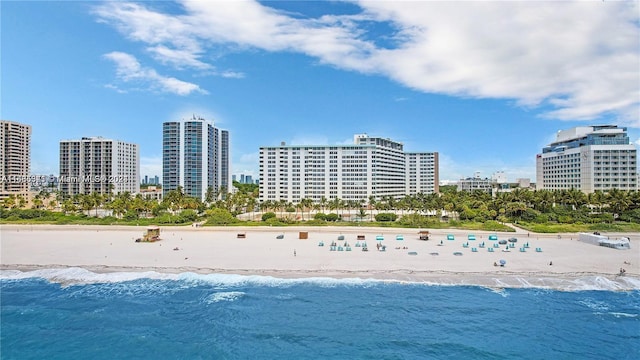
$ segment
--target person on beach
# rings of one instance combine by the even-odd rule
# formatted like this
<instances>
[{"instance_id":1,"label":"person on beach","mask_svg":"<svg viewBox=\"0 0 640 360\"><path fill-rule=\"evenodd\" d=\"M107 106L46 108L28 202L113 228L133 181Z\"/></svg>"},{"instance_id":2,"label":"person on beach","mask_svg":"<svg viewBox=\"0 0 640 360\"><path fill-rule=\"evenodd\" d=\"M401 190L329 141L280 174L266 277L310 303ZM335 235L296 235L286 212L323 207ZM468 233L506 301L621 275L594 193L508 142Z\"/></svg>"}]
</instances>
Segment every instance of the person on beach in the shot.
<instances>
[{"instance_id":1,"label":"person on beach","mask_svg":"<svg viewBox=\"0 0 640 360\"><path fill-rule=\"evenodd\" d=\"M295 248L293 252L295 258L297 256Z\"/></svg>"}]
</instances>

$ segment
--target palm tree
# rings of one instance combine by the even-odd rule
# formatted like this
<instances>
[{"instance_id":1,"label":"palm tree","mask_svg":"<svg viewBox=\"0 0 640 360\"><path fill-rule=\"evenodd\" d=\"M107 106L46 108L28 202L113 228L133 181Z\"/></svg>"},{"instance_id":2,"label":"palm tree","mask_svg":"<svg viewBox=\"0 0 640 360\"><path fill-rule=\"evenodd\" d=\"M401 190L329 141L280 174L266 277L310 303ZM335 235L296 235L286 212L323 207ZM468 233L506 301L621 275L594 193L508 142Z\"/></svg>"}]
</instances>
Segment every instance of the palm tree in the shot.
<instances>
[{"instance_id":1,"label":"palm tree","mask_svg":"<svg viewBox=\"0 0 640 360\"><path fill-rule=\"evenodd\" d=\"M373 221L373 209L375 208L376 204L376 200L375 196L371 195L370 197L369 195L369 199L370 217L371 215L370 221Z\"/></svg>"}]
</instances>

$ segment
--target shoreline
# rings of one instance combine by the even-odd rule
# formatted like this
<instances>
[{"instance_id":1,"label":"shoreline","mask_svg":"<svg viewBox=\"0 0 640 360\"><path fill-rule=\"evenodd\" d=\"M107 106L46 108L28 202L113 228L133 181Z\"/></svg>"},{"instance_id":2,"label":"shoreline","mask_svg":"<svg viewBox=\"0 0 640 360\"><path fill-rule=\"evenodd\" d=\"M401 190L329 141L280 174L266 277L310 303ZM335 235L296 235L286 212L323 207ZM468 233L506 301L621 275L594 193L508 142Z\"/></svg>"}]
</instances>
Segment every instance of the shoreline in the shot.
<instances>
[{"instance_id":1,"label":"shoreline","mask_svg":"<svg viewBox=\"0 0 640 360\"><path fill-rule=\"evenodd\" d=\"M384 282L474 286L493 288L539 288L559 290L575 289L640 290L640 249L634 246L640 241L640 233L632 233L632 249L616 250L578 242L576 234L533 234L522 231L503 233L449 229L432 230L428 241L418 240L418 229L361 227L232 227L203 227L161 226L161 241L150 243L136 243L134 239L141 236L146 226L74 225L3 225L0 229L1 243L0 278L6 278L7 272L20 271L24 277L30 273L68 273L68 281L73 282L73 269L81 269L106 276L119 273L154 273L176 276L180 274L258 276L302 280L316 278L372 280ZM500 240L518 237L517 247L507 250L496 247L494 252L488 249L498 242L488 240L488 234L496 234ZM330 251L329 246L332 241L349 243L353 251ZM365 236L370 251L364 253L358 245L357 235ZM376 251L376 244L384 244L387 251ZM494 266L500 259L506 262L505 267ZM308 239L299 239L300 232L307 232ZM526 243L531 243L529 249L519 249ZM455 240L445 240L448 234L454 235ZM616 272L624 266L624 277ZM397 234L403 234L403 241L396 240ZM477 240L466 239L472 232ZM318 246L319 242L326 242L325 247ZM247 238L237 238L243 232ZM336 240L341 235L345 240ZM385 240L376 241L379 236ZM541 252L534 251L540 246Z\"/></svg>"},{"instance_id":2,"label":"shoreline","mask_svg":"<svg viewBox=\"0 0 640 360\"><path fill-rule=\"evenodd\" d=\"M46 265L2 264L0 268L0 279L42 278L54 283L69 285L126 281L143 278L162 279L170 278L176 280L187 274L194 274L206 281L206 276L235 276L246 277L247 282L252 277L273 278L283 281L312 282L321 279L328 279L337 281L354 280L361 282L374 281L372 282L441 286L473 286L491 289L540 289L562 291L640 291L640 277L593 273L526 273L505 271L490 275L483 272L425 271L404 270L386 271L356 271L335 269L330 271L306 270L250 269L223 269L182 267L178 268L156 267L84 266L71 266L55 264ZM22 274L12 276L6 273L16 270ZM118 274L129 274L125 280L120 280ZM77 269L81 269L82 274L78 274ZM256 282L263 281L252 279Z\"/></svg>"}]
</instances>

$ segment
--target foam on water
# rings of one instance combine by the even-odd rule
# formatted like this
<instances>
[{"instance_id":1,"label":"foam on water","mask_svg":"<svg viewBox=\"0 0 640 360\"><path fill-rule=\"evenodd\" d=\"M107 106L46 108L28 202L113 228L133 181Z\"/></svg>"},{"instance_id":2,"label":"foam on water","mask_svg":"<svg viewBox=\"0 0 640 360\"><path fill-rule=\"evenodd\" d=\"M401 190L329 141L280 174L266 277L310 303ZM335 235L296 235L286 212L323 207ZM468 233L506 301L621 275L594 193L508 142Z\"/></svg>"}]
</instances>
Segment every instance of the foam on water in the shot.
<instances>
[{"instance_id":1,"label":"foam on water","mask_svg":"<svg viewBox=\"0 0 640 360\"><path fill-rule=\"evenodd\" d=\"M272 287L284 287L307 284L323 287L352 286L367 287L387 283L399 283L409 285L448 286L480 286L492 289L521 288L570 291L589 291L593 290L614 291L623 291L640 290L640 279L627 276L614 278L614 280L599 276L584 277L576 279L548 278L528 278L516 277L494 278L492 284L482 283L471 283L463 281L424 281L420 282L349 278L312 277L304 278L279 278L271 276L257 275L215 274L202 274L187 272L177 274L163 273L153 271L139 272L94 272L78 267L57 269L42 269L29 271L9 270L0 270L0 280L17 280L31 278L41 278L64 286L106 283L120 283L143 279L180 281L194 286L204 284L220 289L231 287L253 285Z\"/></svg>"},{"instance_id":2,"label":"foam on water","mask_svg":"<svg viewBox=\"0 0 640 360\"><path fill-rule=\"evenodd\" d=\"M219 292L209 295L205 300L205 302L209 304L218 302L223 301L234 301L240 298L246 294L244 292L236 291L232 291L230 292Z\"/></svg>"}]
</instances>

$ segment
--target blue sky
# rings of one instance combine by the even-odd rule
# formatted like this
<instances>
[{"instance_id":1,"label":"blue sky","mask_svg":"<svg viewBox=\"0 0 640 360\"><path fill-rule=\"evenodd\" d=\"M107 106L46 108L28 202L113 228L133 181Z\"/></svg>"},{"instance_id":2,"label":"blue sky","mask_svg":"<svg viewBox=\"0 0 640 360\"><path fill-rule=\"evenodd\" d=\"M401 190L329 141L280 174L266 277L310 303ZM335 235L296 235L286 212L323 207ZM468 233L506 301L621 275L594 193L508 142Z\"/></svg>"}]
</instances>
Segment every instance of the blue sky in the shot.
<instances>
[{"instance_id":1,"label":"blue sky","mask_svg":"<svg viewBox=\"0 0 640 360\"><path fill-rule=\"evenodd\" d=\"M482 177L503 170L510 181L520 177L535 179L535 155L554 138L556 131L576 126L611 123L628 127L631 140L640 146L640 13L638 2L581 1L575 2L493 2L359 1L339 2L285 1L265 2L243 1L126 2L72 1L1 1L1 69L0 118L32 125L32 173L58 174L59 140L99 136L137 143L141 153L141 175L161 175L161 123L197 115L213 120L217 127L230 130L233 174L258 175L258 147L281 144L347 144L359 132L403 142L407 151L439 151L441 180L454 180L481 172Z\"/></svg>"}]
</instances>

